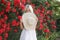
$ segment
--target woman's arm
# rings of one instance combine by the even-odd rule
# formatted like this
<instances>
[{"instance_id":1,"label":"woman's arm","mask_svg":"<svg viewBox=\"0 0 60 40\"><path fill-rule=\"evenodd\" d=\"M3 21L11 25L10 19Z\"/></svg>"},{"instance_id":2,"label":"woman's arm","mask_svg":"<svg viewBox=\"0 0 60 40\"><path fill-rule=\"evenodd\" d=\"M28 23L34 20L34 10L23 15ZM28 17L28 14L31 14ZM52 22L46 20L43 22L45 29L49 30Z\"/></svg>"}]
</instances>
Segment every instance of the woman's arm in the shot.
<instances>
[{"instance_id":1,"label":"woman's arm","mask_svg":"<svg viewBox=\"0 0 60 40\"><path fill-rule=\"evenodd\" d=\"M37 22L36 29L38 29L38 26L39 22Z\"/></svg>"},{"instance_id":2,"label":"woman's arm","mask_svg":"<svg viewBox=\"0 0 60 40\"><path fill-rule=\"evenodd\" d=\"M20 28L22 31L23 27L22 20L20 18Z\"/></svg>"}]
</instances>

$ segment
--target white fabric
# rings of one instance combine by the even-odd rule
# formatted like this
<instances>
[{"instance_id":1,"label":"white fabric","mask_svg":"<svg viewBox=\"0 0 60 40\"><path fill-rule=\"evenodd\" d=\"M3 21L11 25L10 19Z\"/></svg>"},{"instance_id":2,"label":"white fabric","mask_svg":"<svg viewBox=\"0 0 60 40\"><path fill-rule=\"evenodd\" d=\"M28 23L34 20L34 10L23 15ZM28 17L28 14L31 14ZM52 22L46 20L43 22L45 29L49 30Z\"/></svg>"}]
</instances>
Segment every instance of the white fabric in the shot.
<instances>
[{"instance_id":1,"label":"white fabric","mask_svg":"<svg viewBox=\"0 0 60 40\"><path fill-rule=\"evenodd\" d=\"M22 21L24 26L24 30L23 28L20 38L20 40L37 40L35 28L36 28L36 25L38 20L35 14L33 13L27 12L29 13L24 13L22 17Z\"/></svg>"},{"instance_id":2,"label":"white fabric","mask_svg":"<svg viewBox=\"0 0 60 40\"><path fill-rule=\"evenodd\" d=\"M26 5L26 9L29 9L31 13L34 13L33 10L32 6L28 4Z\"/></svg>"},{"instance_id":3,"label":"white fabric","mask_svg":"<svg viewBox=\"0 0 60 40\"><path fill-rule=\"evenodd\" d=\"M24 28L21 34L20 40L37 40L36 34L35 30L26 30Z\"/></svg>"}]
</instances>

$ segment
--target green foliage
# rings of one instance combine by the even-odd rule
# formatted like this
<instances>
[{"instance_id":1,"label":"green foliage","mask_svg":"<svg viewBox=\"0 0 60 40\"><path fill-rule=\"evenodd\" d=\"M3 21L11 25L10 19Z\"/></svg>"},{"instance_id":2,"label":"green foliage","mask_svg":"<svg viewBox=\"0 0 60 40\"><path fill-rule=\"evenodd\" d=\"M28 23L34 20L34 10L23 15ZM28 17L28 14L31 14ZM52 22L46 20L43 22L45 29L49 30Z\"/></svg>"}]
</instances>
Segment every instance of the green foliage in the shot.
<instances>
[{"instance_id":1,"label":"green foliage","mask_svg":"<svg viewBox=\"0 0 60 40\"><path fill-rule=\"evenodd\" d=\"M59 33L53 32L50 36L49 38L46 38L42 35L38 36L38 40L54 40L58 37Z\"/></svg>"},{"instance_id":2,"label":"green foliage","mask_svg":"<svg viewBox=\"0 0 60 40\"><path fill-rule=\"evenodd\" d=\"M54 13L53 16L55 19L60 19L60 2L54 1L49 2L51 3L51 5L53 8Z\"/></svg>"},{"instance_id":3,"label":"green foliage","mask_svg":"<svg viewBox=\"0 0 60 40\"><path fill-rule=\"evenodd\" d=\"M40 40L47 40L44 36L40 35L40 37L39 35L37 39Z\"/></svg>"}]
</instances>

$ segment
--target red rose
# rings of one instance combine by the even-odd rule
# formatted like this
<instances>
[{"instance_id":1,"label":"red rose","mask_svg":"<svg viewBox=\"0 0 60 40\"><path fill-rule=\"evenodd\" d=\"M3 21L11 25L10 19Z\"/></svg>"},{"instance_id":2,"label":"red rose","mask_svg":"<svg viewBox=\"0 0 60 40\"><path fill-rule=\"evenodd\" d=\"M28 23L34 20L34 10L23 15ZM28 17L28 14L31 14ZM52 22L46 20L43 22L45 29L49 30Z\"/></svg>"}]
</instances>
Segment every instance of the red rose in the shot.
<instances>
[{"instance_id":1,"label":"red rose","mask_svg":"<svg viewBox=\"0 0 60 40\"><path fill-rule=\"evenodd\" d=\"M17 21L15 20L12 21L12 26L16 26Z\"/></svg>"},{"instance_id":2,"label":"red rose","mask_svg":"<svg viewBox=\"0 0 60 40\"><path fill-rule=\"evenodd\" d=\"M43 19L45 15L42 13L40 13L40 18L42 18Z\"/></svg>"},{"instance_id":3,"label":"red rose","mask_svg":"<svg viewBox=\"0 0 60 40\"><path fill-rule=\"evenodd\" d=\"M4 38L8 38L8 33L5 33L4 36Z\"/></svg>"},{"instance_id":4,"label":"red rose","mask_svg":"<svg viewBox=\"0 0 60 40\"><path fill-rule=\"evenodd\" d=\"M3 15L4 14L4 10L3 9L0 13L0 15Z\"/></svg>"},{"instance_id":5,"label":"red rose","mask_svg":"<svg viewBox=\"0 0 60 40\"><path fill-rule=\"evenodd\" d=\"M16 30L15 28L14 32L18 32L17 28Z\"/></svg>"},{"instance_id":6,"label":"red rose","mask_svg":"<svg viewBox=\"0 0 60 40\"><path fill-rule=\"evenodd\" d=\"M2 33L5 32L5 29L3 28L1 28Z\"/></svg>"},{"instance_id":7,"label":"red rose","mask_svg":"<svg viewBox=\"0 0 60 40\"><path fill-rule=\"evenodd\" d=\"M36 13L34 14L39 14L38 10L33 11Z\"/></svg>"},{"instance_id":8,"label":"red rose","mask_svg":"<svg viewBox=\"0 0 60 40\"><path fill-rule=\"evenodd\" d=\"M51 21L51 24L55 25L55 21Z\"/></svg>"},{"instance_id":9,"label":"red rose","mask_svg":"<svg viewBox=\"0 0 60 40\"><path fill-rule=\"evenodd\" d=\"M45 12L45 8L43 7L41 12L44 13Z\"/></svg>"},{"instance_id":10,"label":"red rose","mask_svg":"<svg viewBox=\"0 0 60 40\"><path fill-rule=\"evenodd\" d=\"M0 30L0 34L1 34L6 31L2 28Z\"/></svg>"},{"instance_id":11,"label":"red rose","mask_svg":"<svg viewBox=\"0 0 60 40\"><path fill-rule=\"evenodd\" d=\"M44 32L49 33L51 31L49 29L45 29Z\"/></svg>"},{"instance_id":12,"label":"red rose","mask_svg":"<svg viewBox=\"0 0 60 40\"><path fill-rule=\"evenodd\" d=\"M5 29L7 26L8 25L4 23L3 25L2 23L2 27Z\"/></svg>"},{"instance_id":13,"label":"red rose","mask_svg":"<svg viewBox=\"0 0 60 40\"><path fill-rule=\"evenodd\" d=\"M43 20L41 18L40 23L43 23Z\"/></svg>"},{"instance_id":14,"label":"red rose","mask_svg":"<svg viewBox=\"0 0 60 40\"><path fill-rule=\"evenodd\" d=\"M2 40L2 36L0 36L0 40Z\"/></svg>"},{"instance_id":15,"label":"red rose","mask_svg":"<svg viewBox=\"0 0 60 40\"><path fill-rule=\"evenodd\" d=\"M2 0L0 1L4 4L6 4L5 0Z\"/></svg>"},{"instance_id":16,"label":"red rose","mask_svg":"<svg viewBox=\"0 0 60 40\"><path fill-rule=\"evenodd\" d=\"M3 9L0 13L0 16L4 14L4 10Z\"/></svg>"},{"instance_id":17,"label":"red rose","mask_svg":"<svg viewBox=\"0 0 60 40\"><path fill-rule=\"evenodd\" d=\"M8 32L12 29L9 27L8 27L6 28L6 32Z\"/></svg>"},{"instance_id":18,"label":"red rose","mask_svg":"<svg viewBox=\"0 0 60 40\"><path fill-rule=\"evenodd\" d=\"M42 30L44 28L43 24L40 23L40 27L39 30Z\"/></svg>"},{"instance_id":19,"label":"red rose","mask_svg":"<svg viewBox=\"0 0 60 40\"><path fill-rule=\"evenodd\" d=\"M47 10L46 14L52 15L52 11L51 10Z\"/></svg>"},{"instance_id":20,"label":"red rose","mask_svg":"<svg viewBox=\"0 0 60 40\"><path fill-rule=\"evenodd\" d=\"M40 16L43 17L45 15L42 13L40 13Z\"/></svg>"},{"instance_id":21,"label":"red rose","mask_svg":"<svg viewBox=\"0 0 60 40\"><path fill-rule=\"evenodd\" d=\"M50 14L50 10L47 10L46 14Z\"/></svg>"},{"instance_id":22,"label":"red rose","mask_svg":"<svg viewBox=\"0 0 60 40\"><path fill-rule=\"evenodd\" d=\"M39 8L36 10L40 13L41 10Z\"/></svg>"},{"instance_id":23,"label":"red rose","mask_svg":"<svg viewBox=\"0 0 60 40\"><path fill-rule=\"evenodd\" d=\"M19 4L20 4L20 0L15 1Z\"/></svg>"},{"instance_id":24,"label":"red rose","mask_svg":"<svg viewBox=\"0 0 60 40\"><path fill-rule=\"evenodd\" d=\"M10 4L12 3L8 2L7 2L6 6L7 4L6 8L6 12L9 12L11 8L10 9Z\"/></svg>"},{"instance_id":25,"label":"red rose","mask_svg":"<svg viewBox=\"0 0 60 40\"><path fill-rule=\"evenodd\" d=\"M7 15L4 15L4 20L7 20L8 19Z\"/></svg>"},{"instance_id":26,"label":"red rose","mask_svg":"<svg viewBox=\"0 0 60 40\"><path fill-rule=\"evenodd\" d=\"M47 18L45 19L50 20L50 17L48 16L45 17Z\"/></svg>"},{"instance_id":27,"label":"red rose","mask_svg":"<svg viewBox=\"0 0 60 40\"><path fill-rule=\"evenodd\" d=\"M23 16L18 16L18 20L20 20L22 17Z\"/></svg>"},{"instance_id":28,"label":"red rose","mask_svg":"<svg viewBox=\"0 0 60 40\"><path fill-rule=\"evenodd\" d=\"M0 28L0 34L4 33L3 32Z\"/></svg>"},{"instance_id":29,"label":"red rose","mask_svg":"<svg viewBox=\"0 0 60 40\"><path fill-rule=\"evenodd\" d=\"M46 5L49 4L47 1L45 3Z\"/></svg>"},{"instance_id":30,"label":"red rose","mask_svg":"<svg viewBox=\"0 0 60 40\"><path fill-rule=\"evenodd\" d=\"M5 21L2 17L1 22L2 23L6 22Z\"/></svg>"},{"instance_id":31,"label":"red rose","mask_svg":"<svg viewBox=\"0 0 60 40\"><path fill-rule=\"evenodd\" d=\"M20 4L22 10L26 9L25 8L24 4Z\"/></svg>"},{"instance_id":32,"label":"red rose","mask_svg":"<svg viewBox=\"0 0 60 40\"><path fill-rule=\"evenodd\" d=\"M55 29L58 28L54 25L53 24L52 29Z\"/></svg>"},{"instance_id":33,"label":"red rose","mask_svg":"<svg viewBox=\"0 0 60 40\"><path fill-rule=\"evenodd\" d=\"M21 22L17 22L16 26L18 26L20 23Z\"/></svg>"},{"instance_id":34,"label":"red rose","mask_svg":"<svg viewBox=\"0 0 60 40\"><path fill-rule=\"evenodd\" d=\"M2 3L6 2L4 1L6 0L1 0Z\"/></svg>"},{"instance_id":35,"label":"red rose","mask_svg":"<svg viewBox=\"0 0 60 40\"><path fill-rule=\"evenodd\" d=\"M10 6L6 6L6 12L9 12L10 10Z\"/></svg>"},{"instance_id":36,"label":"red rose","mask_svg":"<svg viewBox=\"0 0 60 40\"><path fill-rule=\"evenodd\" d=\"M11 5L11 2L9 0L6 5L9 6Z\"/></svg>"},{"instance_id":37,"label":"red rose","mask_svg":"<svg viewBox=\"0 0 60 40\"><path fill-rule=\"evenodd\" d=\"M14 5L15 7L19 5L20 4L20 0L14 0Z\"/></svg>"},{"instance_id":38,"label":"red rose","mask_svg":"<svg viewBox=\"0 0 60 40\"><path fill-rule=\"evenodd\" d=\"M22 3L25 4L26 4L26 1L28 0L22 0Z\"/></svg>"},{"instance_id":39,"label":"red rose","mask_svg":"<svg viewBox=\"0 0 60 40\"><path fill-rule=\"evenodd\" d=\"M35 4L33 4L31 3L32 8L35 8Z\"/></svg>"}]
</instances>

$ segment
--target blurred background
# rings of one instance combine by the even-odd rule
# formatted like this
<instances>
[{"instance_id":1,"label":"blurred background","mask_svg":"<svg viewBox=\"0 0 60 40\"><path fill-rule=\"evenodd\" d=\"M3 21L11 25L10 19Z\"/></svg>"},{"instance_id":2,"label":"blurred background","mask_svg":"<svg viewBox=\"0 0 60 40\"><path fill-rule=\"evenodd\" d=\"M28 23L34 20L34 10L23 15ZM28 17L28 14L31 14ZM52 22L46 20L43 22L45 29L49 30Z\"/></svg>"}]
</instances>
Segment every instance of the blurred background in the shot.
<instances>
[{"instance_id":1,"label":"blurred background","mask_svg":"<svg viewBox=\"0 0 60 40\"><path fill-rule=\"evenodd\" d=\"M37 35L37 39L40 40L60 40L60 0L0 0L0 40L19 40L20 39L20 35L22 30L20 28L20 19L21 19L24 12L25 12L24 9L26 4L31 4L33 8L35 13L39 20L38 23L36 31Z\"/></svg>"}]
</instances>

